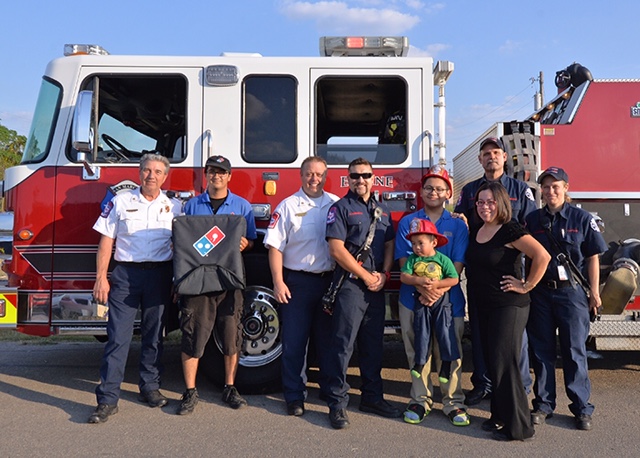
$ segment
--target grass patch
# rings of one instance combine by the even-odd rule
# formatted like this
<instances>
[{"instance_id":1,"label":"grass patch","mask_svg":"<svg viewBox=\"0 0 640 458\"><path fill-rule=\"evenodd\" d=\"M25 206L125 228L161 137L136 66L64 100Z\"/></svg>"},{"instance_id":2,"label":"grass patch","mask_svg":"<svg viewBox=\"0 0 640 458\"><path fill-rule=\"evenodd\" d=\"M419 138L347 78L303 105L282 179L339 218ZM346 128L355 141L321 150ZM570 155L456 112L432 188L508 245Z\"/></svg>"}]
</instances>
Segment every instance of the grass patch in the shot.
<instances>
[{"instance_id":1,"label":"grass patch","mask_svg":"<svg viewBox=\"0 0 640 458\"><path fill-rule=\"evenodd\" d=\"M17 332L18 331L7 329L0 329L0 342L21 342L27 344L41 345L54 344L61 342L95 342L95 338L92 336L71 336L59 335L47 337L32 336Z\"/></svg>"},{"instance_id":2,"label":"grass patch","mask_svg":"<svg viewBox=\"0 0 640 458\"><path fill-rule=\"evenodd\" d=\"M64 342L97 342L96 338L92 336L58 335L46 337L33 336L25 334L9 329L0 329L0 342L20 342L25 344L42 345L54 344ZM176 330L165 336L164 341L165 345L175 345L181 343L181 334L180 330ZM136 334L132 337L135 342L140 340L140 336ZM103 337L106 339L106 336L100 336Z\"/></svg>"}]
</instances>

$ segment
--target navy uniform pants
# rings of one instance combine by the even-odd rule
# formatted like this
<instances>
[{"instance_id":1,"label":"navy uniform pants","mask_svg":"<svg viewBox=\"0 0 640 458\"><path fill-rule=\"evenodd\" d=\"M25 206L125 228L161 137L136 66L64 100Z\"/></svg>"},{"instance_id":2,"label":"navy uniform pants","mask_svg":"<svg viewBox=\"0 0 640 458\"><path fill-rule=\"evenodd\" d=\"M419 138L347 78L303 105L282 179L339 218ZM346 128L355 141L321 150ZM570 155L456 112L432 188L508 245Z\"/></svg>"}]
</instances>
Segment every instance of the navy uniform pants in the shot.
<instances>
[{"instance_id":1,"label":"navy uniform pants","mask_svg":"<svg viewBox=\"0 0 640 458\"><path fill-rule=\"evenodd\" d=\"M487 392L492 392L492 384L485 360L480 333L477 307L471 297L468 297L468 304L469 322L471 333L473 371L471 377L471 381L474 389L481 389ZM522 340L521 355L519 366L523 385L527 394L531 391L532 379L530 373L530 366L527 333L525 329Z\"/></svg>"},{"instance_id":2,"label":"navy uniform pants","mask_svg":"<svg viewBox=\"0 0 640 458\"><path fill-rule=\"evenodd\" d=\"M123 379L137 311L141 308L141 350L139 366L139 388L141 393L159 389L161 368L163 319L165 308L169 304L173 272L171 261L162 263L140 263L139 267L132 263L118 263L111 274L111 287L108 298L109 307L107 329L108 341L105 347L100 370L101 381L96 390L98 404L117 404L120 396L120 387Z\"/></svg>"},{"instance_id":3,"label":"navy uniform pants","mask_svg":"<svg viewBox=\"0 0 640 458\"><path fill-rule=\"evenodd\" d=\"M551 289L540 285L529 294L532 300L528 329L535 378L533 408L550 414L556 409L556 393L555 370L557 355L556 328L561 353L566 394L571 402L569 409L574 415L593 414L594 407L589 401L591 388L588 372L588 365L586 343L590 328L588 298L580 286Z\"/></svg>"},{"instance_id":4,"label":"navy uniform pants","mask_svg":"<svg viewBox=\"0 0 640 458\"><path fill-rule=\"evenodd\" d=\"M292 294L288 303L280 304L280 315L282 322L282 380L284 399L288 403L298 400L302 401L306 400L307 366L308 345L311 337L314 343L320 371L319 380L320 389L324 392L326 387L325 372L326 364L325 360L328 349L331 329L331 316L323 312L321 300L331 281L331 274L320 275L284 269L284 280Z\"/></svg>"},{"instance_id":5,"label":"navy uniform pants","mask_svg":"<svg viewBox=\"0 0 640 458\"><path fill-rule=\"evenodd\" d=\"M348 366L356 341L358 346L358 357L361 379L361 402L374 403L383 400L383 384L381 374L382 364L385 308L384 292L370 292L361 280L347 278L337 296L332 317L331 338L327 360L327 404L332 409L343 409L347 407L349 398L347 394L350 388L346 379Z\"/></svg>"}]
</instances>

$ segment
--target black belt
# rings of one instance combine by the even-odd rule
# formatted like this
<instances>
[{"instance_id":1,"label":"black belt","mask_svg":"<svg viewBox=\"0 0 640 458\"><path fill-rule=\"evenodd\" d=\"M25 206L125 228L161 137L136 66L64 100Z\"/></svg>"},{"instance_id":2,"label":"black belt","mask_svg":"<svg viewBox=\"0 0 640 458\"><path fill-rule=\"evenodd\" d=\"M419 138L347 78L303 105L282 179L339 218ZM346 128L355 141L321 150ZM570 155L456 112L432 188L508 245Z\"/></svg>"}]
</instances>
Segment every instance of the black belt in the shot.
<instances>
[{"instance_id":1,"label":"black belt","mask_svg":"<svg viewBox=\"0 0 640 458\"><path fill-rule=\"evenodd\" d=\"M333 274L333 271L328 271L316 273L313 272L293 270L286 268L284 268L285 271L307 275L319 277L323 278Z\"/></svg>"},{"instance_id":2,"label":"black belt","mask_svg":"<svg viewBox=\"0 0 640 458\"><path fill-rule=\"evenodd\" d=\"M144 270L150 270L170 265L173 261L153 262L123 262L117 261L118 264L127 267L131 267Z\"/></svg>"},{"instance_id":3,"label":"black belt","mask_svg":"<svg viewBox=\"0 0 640 458\"><path fill-rule=\"evenodd\" d=\"M571 281L568 280L562 281L546 280L548 281L543 281L542 283L546 288L551 289L559 289L569 287L573 286L572 285Z\"/></svg>"}]
</instances>

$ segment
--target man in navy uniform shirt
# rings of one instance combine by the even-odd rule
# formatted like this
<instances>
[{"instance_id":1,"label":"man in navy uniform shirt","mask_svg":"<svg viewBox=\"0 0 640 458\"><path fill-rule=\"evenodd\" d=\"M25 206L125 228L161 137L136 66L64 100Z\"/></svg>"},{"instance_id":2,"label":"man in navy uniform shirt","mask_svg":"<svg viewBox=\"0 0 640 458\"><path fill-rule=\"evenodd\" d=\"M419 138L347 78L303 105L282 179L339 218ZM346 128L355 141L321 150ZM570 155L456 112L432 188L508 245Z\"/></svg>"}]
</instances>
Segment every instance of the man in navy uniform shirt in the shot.
<instances>
[{"instance_id":1,"label":"man in navy uniform shirt","mask_svg":"<svg viewBox=\"0 0 640 458\"><path fill-rule=\"evenodd\" d=\"M486 182L499 181L506 189L511 201L513 219L523 225L525 224L525 216L537 209L531 188L523 182L508 176L505 172L505 164L507 157L500 139L493 137L488 137L481 142L478 159L485 172L482 177L465 185L461 192L454 211L465 216L470 226L479 223L475 208L475 195L480 186ZM474 405L491 395L491 383L485 363L477 326L476 311L472 297L468 297L469 311L469 319L472 332L472 355L474 370L471 379L474 388L466 394L466 405ZM520 365L524 386L528 393L532 382L529 369L527 337L524 337Z\"/></svg>"},{"instance_id":2,"label":"man in navy uniform shirt","mask_svg":"<svg viewBox=\"0 0 640 458\"><path fill-rule=\"evenodd\" d=\"M360 410L391 418L402 416L400 410L383 400L383 384L381 375L385 309L385 301L383 289L393 262L394 232L389 211L373 198L372 190L374 179L371 163L362 158L358 158L349 163L349 190L347 195L334 204L328 211L326 236L328 241L330 254L337 264L349 274L336 297L333 311L331 337L328 354L326 375L327 383L326 398L330 410L329 417L332 428L341 429L349 426L347 411L349 385L346 379L348 364L357 339L360 370L362 380ZM369 254L359 263L353 255L365 243L369 229L375 218L375 232ZM382 208L378 217L375 213L377 206Z\"/></svg>"}]
</instances>

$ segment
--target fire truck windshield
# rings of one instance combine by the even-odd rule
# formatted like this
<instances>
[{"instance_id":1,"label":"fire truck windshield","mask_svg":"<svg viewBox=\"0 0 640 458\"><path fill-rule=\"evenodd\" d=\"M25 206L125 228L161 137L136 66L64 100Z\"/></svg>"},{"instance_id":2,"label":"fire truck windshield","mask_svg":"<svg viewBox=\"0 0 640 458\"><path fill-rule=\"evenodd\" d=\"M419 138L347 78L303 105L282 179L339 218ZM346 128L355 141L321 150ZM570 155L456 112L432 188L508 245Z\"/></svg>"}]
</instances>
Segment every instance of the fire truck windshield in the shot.
<instances>
[{"instance_id":1,"label":"fire truck windshield","mask_svg":"<svg viewBox=\"0 0 640 458\"><path fill-rule=\"evenodd\" d=\"M60 87L51 81L43 78L37 103L22 159L22 163L40 162L47 156L54 130L55 123L59 110L62 92Z\"/></svg>"}]
</instances>

